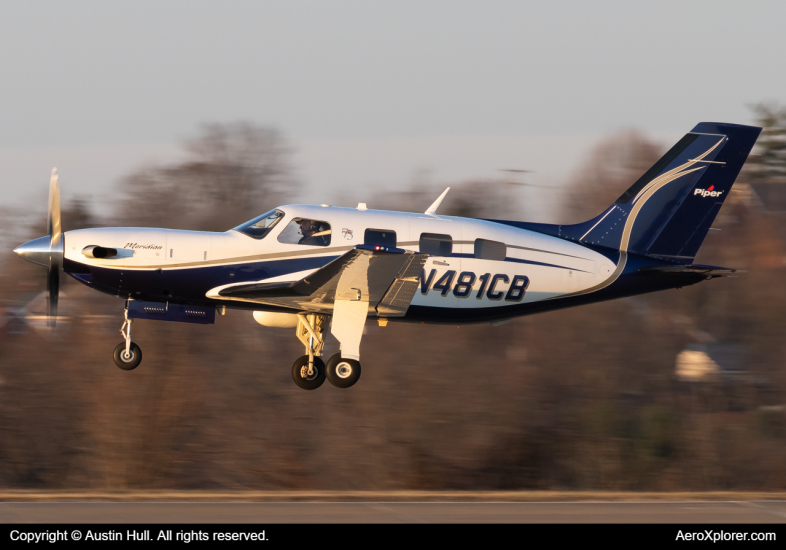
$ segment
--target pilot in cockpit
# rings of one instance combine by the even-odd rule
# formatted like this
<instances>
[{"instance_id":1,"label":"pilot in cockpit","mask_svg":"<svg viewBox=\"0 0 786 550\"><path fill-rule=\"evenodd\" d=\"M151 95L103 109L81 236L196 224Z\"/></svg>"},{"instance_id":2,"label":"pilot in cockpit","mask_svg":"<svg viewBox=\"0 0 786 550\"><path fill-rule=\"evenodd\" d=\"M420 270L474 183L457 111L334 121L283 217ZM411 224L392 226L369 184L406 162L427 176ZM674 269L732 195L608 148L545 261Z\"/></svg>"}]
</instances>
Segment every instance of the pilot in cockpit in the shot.
<instances>
[{"instance_id":1,"label":"pilot in cockpit","mask_svg":"<svg viewBox=\"0 0 786 550\"><path fill-rule=\"evenodd\" d=\"M305 245L320 246L324 246L327 244L322 235L331 233L329 231L325 232L320 230L320 223L316 221L307 219L303 219L299 221L301 233L303 236L298 242L298 244Z\"/></svg>"}]
</instances>

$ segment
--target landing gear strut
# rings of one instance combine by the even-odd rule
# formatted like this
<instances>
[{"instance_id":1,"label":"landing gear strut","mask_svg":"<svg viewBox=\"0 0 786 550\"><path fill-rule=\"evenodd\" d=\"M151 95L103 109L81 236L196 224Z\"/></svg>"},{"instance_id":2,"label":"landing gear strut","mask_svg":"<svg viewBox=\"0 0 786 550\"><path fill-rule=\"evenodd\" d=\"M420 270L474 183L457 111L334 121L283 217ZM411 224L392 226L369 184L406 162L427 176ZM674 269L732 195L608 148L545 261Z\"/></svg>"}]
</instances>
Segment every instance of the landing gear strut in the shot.
<instances>
[{"instance_id":1,"label":"landing gear strut","mask_svg":"<svg viewBox=\"0 0 786 550\"><path fill-rule=\"evenodd\" d=\"M315 314L298 314L298 323L296 331L297 338L305 345L306 355L299 357L293 365L292 372L293 380L298 387L307 390L312 390L322 386L326 377L326 367L321 357L324 345L324 328L326 317Z\"/></svg>"},{"instance_id":2,"label":"landing gear strut","mask_svg":"<svg viewBox=\"0 0 786 550\"><path fill-rule=\"evenodd\" d=\"M133 370L139 365L142 359L142 353L140 347L131 340L131 326L133 319L128 318L128 311L126 308L125 313L125 320L120 330L122 336L126 340L117 345L114 351L114 361L117 366L124 370Z\"/></svg>"}]
</instances>

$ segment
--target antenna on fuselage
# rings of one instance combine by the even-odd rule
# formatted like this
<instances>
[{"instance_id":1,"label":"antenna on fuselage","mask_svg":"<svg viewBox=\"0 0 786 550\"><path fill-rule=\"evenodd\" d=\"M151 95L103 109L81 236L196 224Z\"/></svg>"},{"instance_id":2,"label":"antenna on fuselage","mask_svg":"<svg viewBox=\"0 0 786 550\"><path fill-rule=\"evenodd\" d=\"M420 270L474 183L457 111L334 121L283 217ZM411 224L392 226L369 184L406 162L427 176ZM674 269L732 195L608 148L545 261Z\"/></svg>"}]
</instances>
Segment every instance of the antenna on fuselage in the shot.
<instances>
[{"instance_id":1,"label":"antenna on fuselage","mask_svg":"<svg viewBox=\"0 0 786 550\"><path fill-rule=\"evenodd\" d=\"M436 200L425 212L426 215L436 215L436 211L439 206L446 195L450 189L448 186L446 189Z\"/></svg>"}]
</instances>

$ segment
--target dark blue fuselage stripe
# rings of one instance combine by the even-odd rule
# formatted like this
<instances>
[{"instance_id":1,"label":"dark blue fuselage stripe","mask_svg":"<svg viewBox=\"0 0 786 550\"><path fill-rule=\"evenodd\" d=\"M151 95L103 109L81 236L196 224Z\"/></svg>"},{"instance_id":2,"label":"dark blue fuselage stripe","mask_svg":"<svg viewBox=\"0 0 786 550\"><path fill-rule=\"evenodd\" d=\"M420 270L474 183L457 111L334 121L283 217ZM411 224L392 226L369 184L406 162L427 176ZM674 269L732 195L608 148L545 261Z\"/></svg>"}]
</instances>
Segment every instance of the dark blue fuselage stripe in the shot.
<instances>
[{"instance_id":1,"label":"dark blue fuselage stripe","mask_svg":"<svg viewBox=\"0 0 786 550\"><path fill-rule=\"evenodd\" d=\"M215 303L215 300L207 299L206 294L211 289L228 284L260 281L302 271L320 268L339 256L321 256L281 260L252 262L245 264L231 264L198 268L137 270L112 269L86 265L66 259L64 263L64 270L92 288L113 295L151 301L169 300L176 303L180 301L191 303Z\"/></svg>"}]
</instances>

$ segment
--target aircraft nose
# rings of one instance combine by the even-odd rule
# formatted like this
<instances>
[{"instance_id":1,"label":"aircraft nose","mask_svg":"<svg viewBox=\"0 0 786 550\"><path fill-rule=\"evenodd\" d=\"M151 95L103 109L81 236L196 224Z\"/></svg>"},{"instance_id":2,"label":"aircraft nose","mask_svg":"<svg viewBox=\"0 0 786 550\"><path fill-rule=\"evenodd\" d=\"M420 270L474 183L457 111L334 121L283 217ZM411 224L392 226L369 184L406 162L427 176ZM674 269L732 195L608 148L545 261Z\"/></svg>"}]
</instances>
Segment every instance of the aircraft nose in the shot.
<instances>
[{"instance_id":1,"label":"aircraft nose","mask_svg":"<svg viewBox=\"0 0 786 550\"><path fill-rule=\"evenodd\" d=\"M36 264L48 267L50 262L50 236L45 236L30 241L15 248L13 252L24 259Z\"/></svg>"}]
</instances>

